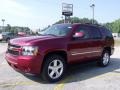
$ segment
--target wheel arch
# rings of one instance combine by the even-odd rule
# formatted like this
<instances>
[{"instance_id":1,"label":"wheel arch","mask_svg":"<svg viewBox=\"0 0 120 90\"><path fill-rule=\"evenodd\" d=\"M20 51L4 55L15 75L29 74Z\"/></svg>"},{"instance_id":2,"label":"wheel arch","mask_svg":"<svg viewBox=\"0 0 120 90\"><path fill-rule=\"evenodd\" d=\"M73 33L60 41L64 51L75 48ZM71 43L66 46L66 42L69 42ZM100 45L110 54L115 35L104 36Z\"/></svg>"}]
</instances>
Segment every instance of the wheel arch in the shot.
<instances>
[{"instance_id":1,"label":"wheel arch","mask_svg":"<svg viewBox=\"0 0 120 90\"><path fill-rule=\"evenodd\" d=\"M111 56L111 47L104 47L103 51L107 50Z\"/></svg>"},{"instance_id":2,"label":"wheel arch","mask_svg":"<svg viewBox=\"0 0 120 90\"><path fill-rule=\"evenodd\" d=\"M44 64L45 64L46 60L46 58L50 56L51 55L56 54L54 55L59 55L63 57L66 63L67 63L68 59L67 52L63 50L54 50L56 51L52 51L45 54L43 58L43 64L42 62L41 72L42 72Z\"/></svg>"}]
</instances>

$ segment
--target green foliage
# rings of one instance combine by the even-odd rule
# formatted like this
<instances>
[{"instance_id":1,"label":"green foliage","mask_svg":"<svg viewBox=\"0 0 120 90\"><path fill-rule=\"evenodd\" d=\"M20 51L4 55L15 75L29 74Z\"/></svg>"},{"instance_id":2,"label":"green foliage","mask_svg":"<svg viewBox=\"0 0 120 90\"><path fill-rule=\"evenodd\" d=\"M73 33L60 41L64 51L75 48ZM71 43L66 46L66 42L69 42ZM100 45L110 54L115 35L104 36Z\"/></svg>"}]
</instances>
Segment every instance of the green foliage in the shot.
<instances>
[{"instance_id":1,"label":"green foliage","mask_svg":"<svg viewBox=\"0 0 120 90\"><path fill-rule=\"evenodd\" d=\"M12 31L11 30L11 28L10 24L7 24L6 28L5 26L5 31L8 32Z\"/></svg>"},{"instance_id":2,"label":"green foliage","mask_svg":"<svg viewBox=\"0 0 120 90\"><path fill-rule=\"evenodd\" d=\"M120 33L120 19L117 20L113 22L109 23L108 23L102 24L114 33ZM92 19L84 18L72 17L71 19L70 17L70 22L73 23L82 23L83 24L88 23L92 23ZM54 24L57 24L64 23L64 20L59 20L59 21ZM95 19L94 22L96 24L100 24L100 22L98 23Z\"/></svg>"},{"instance_id":3,"label":"green foliage","mask_svg":"<svg viewBox=\"0 0 120 90\"><path fill-rule=\"evenodd\" d=\"M11 26L10 24L6 24L8 25L4 27L5 28L0 30L2 32L14 32L12 33L17 34L19 32L24 32L28 34L30 33L30 29L27 27L23 27L15 26Z\"/></svg>"},{"instance_id":4,"label":"green foliage","mask_svg":"<svg viewBox=\"0 0 120 90\"><path fill-rule=\"evenodd\" d=\"M79 23L80 21L81 20L77 17L71 17L73 18L69 18L71 19L71 23Z\"/></svg>"},{"instance_id":5,"label":"green foliage","mask_svg":"<svg viewBox=\"0 0 120 90\"><path fill-rule=\"evenodd\" d=\"M84 18L72 17L70 19L71 24L72 23L82 23L83 24L88 23L92 23L92 19ZM59 21L54 24L57 24L64 23L64 20L59 20ZM99 24L98 23L95 19L94 22L95 24Z\"/></svg>"},{"instance_id":6,"label":"green foliage","mask_svg":"<svg viewBox=\"0 0 120 90\"><path fill-rule=\"evenodd\" d=\"M1 29L2 28L2 25L0 29L2 30L0 30L1 31L12 32L16 34L19 32L26 32L28 35L30 33L30 29L27 27L11 26L10 24L6 24L8 25L4 27L4 29ZM114 33L120 33L120 19L117 20L113 22L102 24L103 25L113 32ZM83 24L88 23L92 23L92 19L85 18L71 17L70 20L71 23L82 23ZM64 23L64 20L60 20L55 23L56 24ZM95 24L99 24L98 23L100 22L97 22L95 19L94 22ZM47 26L46 28L48 28Z\"/></svg>"},{"instance_id":7,"label":"green foliage","mask_svg":"<svg viewBox=\"0 0 120 90\"><path fill-rule=\"evenodd\" d=\"M120 19L117 20L111 23L109 23L103 24L108 28L114 33L120 33Z\"/></svg>"}]
</instances>

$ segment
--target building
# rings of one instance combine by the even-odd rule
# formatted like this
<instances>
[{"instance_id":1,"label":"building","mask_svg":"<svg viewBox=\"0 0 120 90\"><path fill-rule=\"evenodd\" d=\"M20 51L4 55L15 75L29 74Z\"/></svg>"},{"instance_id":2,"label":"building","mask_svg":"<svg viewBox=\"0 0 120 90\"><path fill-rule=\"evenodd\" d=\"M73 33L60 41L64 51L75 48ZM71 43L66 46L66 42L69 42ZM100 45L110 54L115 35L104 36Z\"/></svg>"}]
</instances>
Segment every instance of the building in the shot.
<instances>
[{"instance_id":1,"label":"building","mask_svg":"<svg viewBox=\"0 0 120 90\"><path fill-rule=\"evenodd\" d=\"M112 33L113 37L120 37L120 33Z\"/></svg>"}]
</instances>

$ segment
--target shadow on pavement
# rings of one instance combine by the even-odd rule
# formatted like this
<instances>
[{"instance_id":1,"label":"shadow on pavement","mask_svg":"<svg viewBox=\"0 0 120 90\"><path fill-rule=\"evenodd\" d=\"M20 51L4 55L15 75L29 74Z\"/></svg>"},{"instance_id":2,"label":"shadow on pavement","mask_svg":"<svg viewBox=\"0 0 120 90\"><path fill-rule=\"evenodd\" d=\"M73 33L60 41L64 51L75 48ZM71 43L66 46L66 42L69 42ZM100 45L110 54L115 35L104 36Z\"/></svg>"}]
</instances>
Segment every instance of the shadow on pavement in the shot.
<instances>
[{"instance_id":1,"label":"shadow on pavement","mask_svg":"<svg viewBox=\"0 0 120 90\"><path fill-rule=\"evenodd\" d=\"M67 69L66 75L63 80L62 80L56 83L69 83L76 82L89 79L103 74L111 72L114 72L119 73L114 70L120 69L120 58L111 58L111 61L109 66L105 67L99 67L95 64L97 63L82 64L69 65L71 66ZM38 77L29 76L25 76L28 78L36 82L41 83L47 84L46 82L42 80Z\"/></svg>"},{"instance_id":2,"label":"shadow on pavement","mask_svg":"<svg viewBox=\"0 0 120 90\"><path fill-rule=\"evenodd\" d=\"M111 60L110 64L106 67L100 67L95 64L97 63L92 63L84 65L78 66L79 65L70 68L66 76L72 77L72 79L70 79L65 83L68 83L80 81L92 78L106 73L113 72L118 69L120 69L120 58L111 58Z\"/></svg>"}]
</instances>

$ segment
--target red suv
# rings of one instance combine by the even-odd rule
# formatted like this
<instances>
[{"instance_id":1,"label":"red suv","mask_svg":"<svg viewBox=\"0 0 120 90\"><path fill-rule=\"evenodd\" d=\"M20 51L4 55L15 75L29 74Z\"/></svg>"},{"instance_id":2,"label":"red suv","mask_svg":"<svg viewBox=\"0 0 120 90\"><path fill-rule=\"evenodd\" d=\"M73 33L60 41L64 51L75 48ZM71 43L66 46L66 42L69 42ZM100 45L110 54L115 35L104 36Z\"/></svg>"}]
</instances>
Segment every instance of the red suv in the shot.
<instances>
[{"instance_id":1,"label":"red suv","mask_svg":"<svg viewBox=\"0 0 120 90\"><path fill-rule=\"evenodd\" d=\"M66 69L67 64L71 64L80 62L93 61L97 61L99 65L104 66L104 67L108 65L110 60L110 55L112 55L114 50L114 40L112 35L110 31L104 27L99 25L85 24L58 24L52 26L41 32L40 31L40 36L35 36L19 38L10 40L8 44L8 49L6 53L5 57L9 65L17 71L33 75L38 75L40 74L43 79L48 81L50 82L54 82L59 80L64 76Z\"/></svg>"}]
</instances>

